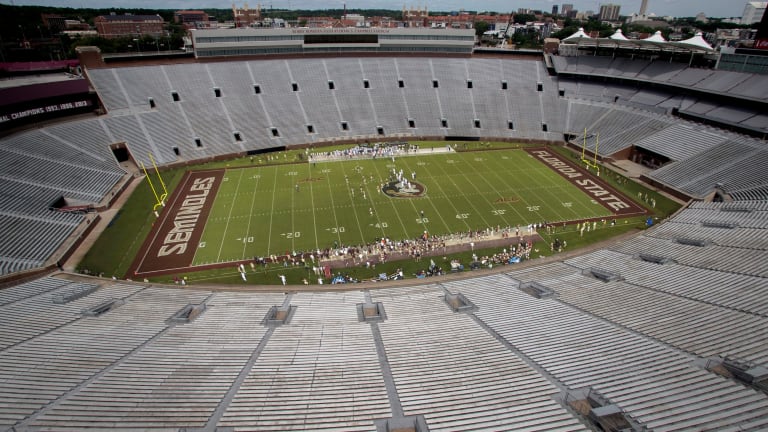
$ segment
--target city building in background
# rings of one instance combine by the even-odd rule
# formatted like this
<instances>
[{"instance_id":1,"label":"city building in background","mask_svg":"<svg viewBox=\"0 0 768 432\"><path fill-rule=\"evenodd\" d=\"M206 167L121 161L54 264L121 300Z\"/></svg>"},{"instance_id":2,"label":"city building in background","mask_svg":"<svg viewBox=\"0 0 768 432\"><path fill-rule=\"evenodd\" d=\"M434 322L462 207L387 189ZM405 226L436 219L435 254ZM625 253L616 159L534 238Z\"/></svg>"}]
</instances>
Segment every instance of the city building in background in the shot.
<instances>
[{"instance_id":1,"label":"city building in background","mask_svg":"<svg viewBox=\"0 0 768 432\"><path fill-rule=\"evenodd\" d=\"M645 15L647 14L648 0L642 0L641 5L639 12L639 15Z\"/></svg>"},{"instance_id":2,"label":"city building in background","mask_svg":"<svg viewBox=\"0 0 768 432\"><path fill-rule=\"evenodd\" d=\"M273 28L271 29L229 29L201 30L192 32L195 56L199 58L206 57L217 57L263 55L299 55L315 53L331 54L336 53L436 53L460 55L471 55L475 42L474 29L386 28Z\"/></svg>"},{"instance_id":3,"label":"city building in background","mask_svg":"<svg viewBox=\"0 0 768 432\"><path fill-rule=\"evenodd\" d=\"M604 4L600 6L599 17L599 21L618 21L620 14L620 5L610 4Z\"/></svg>"},{"instance_id":4,"label":"city building in background","mask_svg":"<svg viewBox=\"0 0 768 432\"><path fill-rule=\"evenodd\" d=\"M243 8L238 9L233 2L232 9L235 27L239 28L248 27L252 27L261 22L261 5L257 3L257 8L253 9L249 8L248 3L245 3Z\"/></svg>"},{"instance_id":5,"label":"city building in background","mask_svg":"<svg viewBox=\"0 0 768 432\"><path fill-rule=\"evenodd\" d=\"M133 36L138 37L146 35L158 37L163 35L165 22L159 15L137 15L125 14L123 15L111 14L99 16L94 19L95 26L99 36L108 39Z\"/></svg>"},{"instance_id":6,"label":"city building in background","mask_svg":"<svg viewBox=\"0 0 768 432\"><path fill-rule=\"evenodd\" d=\"M742 14L741 24L746 25L750 25L755 23L760 22L765 12L768 5L768 2L747 2L745 6L744 10Z\"/></svg>"},{"instance_id":7,"label":"city building in background","mask_svg":"<svg viewBox=\"0 0 768 432\"><path fill-rule=\"evenodd\" d=\"M576 10L574 10L573 4L562 4L562 15L566 17L571 18L575 17Z\"/></svg>"},{"instance_id":8,"label":"city building in background","mask_svg":"<svg viewBox=\"0 0 768 432\"><path fill-rule=\"evenodd\" d=\"M183 25L187 28L206 28L210 26L209 18L207 12L196 10L182 10L174 12L174 22Z\"/></svg>"}]
</instances>

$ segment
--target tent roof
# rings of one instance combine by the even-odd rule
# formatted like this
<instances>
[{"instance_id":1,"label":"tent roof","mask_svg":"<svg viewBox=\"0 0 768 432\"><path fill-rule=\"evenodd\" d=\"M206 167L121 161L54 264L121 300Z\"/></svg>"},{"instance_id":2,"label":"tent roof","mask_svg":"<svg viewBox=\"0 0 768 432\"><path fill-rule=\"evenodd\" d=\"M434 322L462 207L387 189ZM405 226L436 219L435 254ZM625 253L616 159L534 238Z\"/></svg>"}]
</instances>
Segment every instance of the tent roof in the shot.
<instances>
[{"instance_id":1,"label":"tent roof","mask_svg":"<svg viewBox=\"0 0 768 432\"><path fill-rule=\"evenodd\" d=\"M693 37L676 43L674 44L679 45L691 46L706 50L714 50L703 38L701 32L697 32Z\"/></svg>"},{"instance_id":2,"label":"tent roof","mask_svg":"<svg viewBox=\"0 0 768 432\"><path fill-rule=\"evenodd\" d=\"M621 40L625 41L628 40L623 34L622 30L621 29L617 29L615 33L609 37L610 39L615 40Z\"/></svg>"},{"instance_id":3,"label":"tent roof","mask_svg":"<svg viewBox=\"0 0 768 432\"><path fill-rule=\"evenodd\" d=\"M566 44L577 44L580 46L588 47L625 48L664 51L703 52L710 53L715 51L703 38L700 32L693 37L679 42L670 42L665 40L659 31L647 38L639 40L635 39L627 39L619 29L614 34L607 38L591 38L584 31L581 27L577 32L561 41Z\"/></svg>"},{"instance_id":4,"label":"tent roof","mask_svg":"<svg viewBox=\"0 0 768 432\"><path fill-rule=\"evenodd\" d=\"M657 30L653 35L643 40L649 42L666 42L661 33L661 31Z\"/></svg>"},{"instance_id":5,"label":"tent roof","mask_svg":"<svg viewBox=\"0 0 768 432\"><path fill-rule=\"evenodd\" d=\"M584 38L589 39L593 39L590 37L585 33L583 28L579 28L577 32L563 40L570 40Z\"/></svg>"}]
</instances>

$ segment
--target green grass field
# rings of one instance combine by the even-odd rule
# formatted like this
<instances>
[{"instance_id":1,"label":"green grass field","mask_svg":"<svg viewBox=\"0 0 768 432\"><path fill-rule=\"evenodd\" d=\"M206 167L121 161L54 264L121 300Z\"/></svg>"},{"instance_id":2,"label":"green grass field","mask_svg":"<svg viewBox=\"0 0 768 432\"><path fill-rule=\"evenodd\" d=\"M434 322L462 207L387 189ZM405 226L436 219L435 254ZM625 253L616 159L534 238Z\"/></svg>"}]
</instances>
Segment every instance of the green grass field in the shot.
<instances>
[{"instance_id":1,"label":"green grass field","mask_svg":"<svg viewBox=\"0 0 768 432\"><path fill-rule=\"evenodd\" d=\"M499 225L605 216L608 212L548 168L519 149L525 145L505 143L468 143L465 150L446 156L402 157L395 162L410 176L411 168L417 172L417 180L426 185L426 197L411 199L393 199L378 194L378 178L387 176L389 161L328 162L311 165L302 160L303 150L297 149L265 155L248 156L163 170L163 179L172 192L188 169L228 169L227 177L207 226L205 246L198 251L196 263L236 260L286 251L331 247L333 242L362 243L386 235L396 240L420 234L426 228L434 234L484 228L488 225ZM76 268L81 272L123 277L157 219L152 212L152 192L146 182L141 182ZM544 242L532 258L551 255L547 245L557 237L568 241L569 251L624 233L644 228L645 215L619 219L617 226L600 227L590 235L580 236L575 225L568 225L551 235L541 232ZM658 201L656 208L644 204L658 220L670 216L680 205L608 169L602 178L632 199L641 193ZM277 274L286 274L289 283L301 283L308 273L302 268L285 269L280 265L270 265L249 276L248 283L279 284ZM182 270L175 276L190 276L190 281L230 284L242 284L239 273L232 267L195 272ZM345 271L363 280L402 267L408 276L425 266L405 259L381 264L374 270L352 267ZM361 175L353 171L357 165L374 177L375 182L364 185L368 203L362 201L359 189ZM581 153L552 145L551 150L577 163ZM445 147L446 141L418 142L421 148ZM447 256L468 263L467 252ZM294 187L302 178L324 179L301 183L297 194ZM173 274L152 279L159 282L172 282ZM348 144L321 148L325 151L352 147ZM421 209L428 220L419 222ZM351 187L357 187L355 198L351 198ZM477 253L495 253L499 250L488 249ZM368 212L369 207L376 209L373 218ZM345 172L350 180L349 188L344 180Z\"/></svg>"},{"instance_id":2,"label":"green grass field","mask_svg":"<svg viewBox=\"0 0 768 432\"><path fill-rule=\"evenodd\" d=\"M344 245L364 244L385 236L397 240L416 237L426 231L433 235L542 222L554 222L597 217L610 217L611 213L550 169L521 150L494 150L488 151L397 157L394 163L389 159L324 162L228 169L215 201L194 260L194 265L235 261L260 256ZM393 198L381 193L381 186L388 178L393 168L410 180L414 171L416 180L426 188L424 196L416 198Z\"/></svg>"}]
</instances>

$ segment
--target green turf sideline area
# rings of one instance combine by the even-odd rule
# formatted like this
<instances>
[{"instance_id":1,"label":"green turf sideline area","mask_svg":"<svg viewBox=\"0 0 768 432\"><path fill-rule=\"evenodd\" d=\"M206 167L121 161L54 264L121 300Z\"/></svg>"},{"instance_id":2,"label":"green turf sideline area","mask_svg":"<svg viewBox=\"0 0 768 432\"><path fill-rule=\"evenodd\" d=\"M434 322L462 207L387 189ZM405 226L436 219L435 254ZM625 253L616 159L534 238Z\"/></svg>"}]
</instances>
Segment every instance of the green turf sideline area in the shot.
<instances>
[{"instance_id":1,"label":"green turf sideline area","mask_svg":"<svg viewBox=\"0 0 768 432\"><path fill-rule=\"evenodd\" d=\"M540 162L521 150L495 150L478 152L456 152L432 155L428 152L417 156L398 156L394 159L386 158L229 169L219 190L192 265L203 265L327 248L344 245L364 245L384 236L394 240L413 239L423 234L438 235L544 222L557 222L613 216L609 211ZM381 189L393 177L393 170L424 192L409 198L387 196Z\"/></svg>"},{"instance_id":2,"label":"green turf sideline area","mask_svg":"<svg viewBox=\"0 0 768 432\"><path fill-rule=\"evenodd\" d=\"M126 273L131 262L136 256L150 229L157 219L152 212L153 196L146 182L142 182L122 207L119 214L102 234L77 267L78 272L120 277ZM559 182L566 182L551 169L527 156L524 151L512 152L518 159L501 158L507 150L526 148L526 144L510 143L450 143L458 152L455 156L469 157L473 166L482 166L482 161L474 161L475 157L492 159L482 171L503 162L503 172L512 178L506 182L495 176L491 177L497 196L502 185L508 190L515 184L523 185L509 194L520 198L520 202L491 203L495 206L504 204L509 212L504 214L508 220L525 215L530 219L521 218L523 224L528 220L539 222L542 215L528 210L527 201L546 201L545 206L540 206L538 212L548 211L554 212L555 206L551 203L574 202L538 192L536 188L545 186L525 172L535 166L549 170L542 171L542 175L549 176ZM344 182L339 163L318 163L314 166L307 164L305 149L293 149L288 151L250 156L244 156L221 161L211 161L179 168L161 169L164 180L172 193L187 170L226 168L233 173L239 171L232 168L244 167L250 170L278 169L282 172L290 170L307 173L312 172L311 177L316 177L319 171L325 168L336 169L335 175L339 175ZM578 234L575 224L559 227L556 234L540 233L545 243L538 247L540 252L532 254L532 258L551 255L548 245L556 238L567 239L569 250L587 245L630 230L645 228L645 215L619 219L616 226L598 224L598 230L582 237ZM629 197L639 202L654 213L657 221L668 216L678 209L680 205L614 172L606 171L601 177ZM475 174L467 163L463 168L460 163L448 167L430 166L429 172L451 174L457 185L462 184L461 189L474 192L475 196L467 195L472 206L490 208L487 200L467 184L466 177L472 177L472 185L485 185L487 198L494 192L487 184L475 180ZM271 264L255 273L249 272L247 284L271 284L280 283L277 274L286 274L289 283L300 283L306 277L313 283L317 282L308 276L304 269L286 269L281 265ZM197 272L190 271L178 272L177 276L189 276L191 281L227 284L243 284L239 274L232 265L220 269ZM374 270L351 267L345 271L360 279L372 277L381 272L391 273L398 268L403 268L407 277L418 269L423 269L423 262L415 263L412 259L399 262L389 262L385 265L381 264ZM376 218L383 221L394 220L398 222L394 209L405 205L403 215L408 215L408 221L415 223L422 198L387 200L390 216L384 217L387 205L377 209ZM468 205L467 199L455 199L449 203L451 212L445 217L460 227L467 227L456 215L461 213L453 210L453 206ZM547 148L567 158L577 164L581 154L558 146L551 146ZM295 182L289 180L277 196L283 204L291 205L291 196L286 194L291 186L295 187ZM286 232L293 232L292 224L307 224L313 213L297 213ZM413 142L423 149L431 147L444 148L448 143L444 141L429 142ZM352 147L348 144L321 147L313 151L329 151ZM173 274L150 279L159 282L173 281ZM587 194L569 186L570 193L583 199ZM246 244L237 243L234 253L240 252L239 256L243 256ZM428 199L437 198L436 191L429 186L426 191ZM645 199L638 199L638 195L654 199L658 204L654 209ZM604 212L603 207L592 204L592 198L586 197L587 202L598 212ZM425 217L431 221L427 223L430 230L434 230L432 219L425 206ZM417 181L430 174L425 170L417 170ZM309 191L310 185L300 184L300 192L306 197L305 191ZM361 207L357 209L365 217L369 217L368 207ZM259 229L267 229L272 225L260 219ZM318 181L312 183L313 194L319 194ZM449 255L448 259L456 258L465 261L466 255ZM276 224L286 218L275 215L271 220ZM321 214L320 208L328 204L314 203L319 208L313 214ZM318 226L320 232L338 225ZM333 194L348 194L346 186ZM522 195L523 189L532 188L531 194ZM303 197L292 205L305 205ZM566 207L556 209L565 217ZM413 227L419 229L407 232L411 234L421 232L421 227ZM372 237L380 236L381 224ZM417 163L416 159L409 159L404 164ZM487 220L491 216L501 219L500 215L484 215ZM395 231L389 231L389 235L395 239ZM234 186L229 179L225 187ZM240 220L233 225L243 225L244 221ZM579 218L590 216L579 213ZM343 213L348 217L354 218L352 214ZM424 163L431 163L432 159L428 158ZM210 223L209 230L216 228ZM224 227L218 227L221 234ZM212 247L207 243L204 249ZM383 200L377 196L373 200ZM445 180L446 186L452 183ZM255 254L248 252L250 258ZM272 171L273 180L276 174Z\"/></svg>"}]
</instances>

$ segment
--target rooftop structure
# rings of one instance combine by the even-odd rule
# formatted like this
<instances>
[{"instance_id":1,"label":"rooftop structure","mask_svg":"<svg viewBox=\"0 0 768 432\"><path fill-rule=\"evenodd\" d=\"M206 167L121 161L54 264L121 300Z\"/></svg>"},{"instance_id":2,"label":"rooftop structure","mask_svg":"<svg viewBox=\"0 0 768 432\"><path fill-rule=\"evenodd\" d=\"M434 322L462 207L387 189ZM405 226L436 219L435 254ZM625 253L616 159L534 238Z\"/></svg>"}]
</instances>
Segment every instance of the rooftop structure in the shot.
<instances>
[{"instance_id":1,"label":"rooftop structure","mask_svg":"<svg viewBox=\"0 0 768 432\"><path fill-rule=\"evenodd\" d=\"M473 29L421 29L399 28L345 28L297 28L200 30L193 32L193 43L196 57L211 57L288 54L366 52L391 53L414 52L434 52L471 55L475 38Z\"/></svg>"},{"instance_id":2,"label":"rooftop structure","mask_svg":"<svg viewBox=\"0 0 768 432\"><path fill-rule=\"evenodd\" d=\"M126 14L124 15L104 15L96 17L94 21L99 36L110 39L111 38L149 35L157 37L163 34L165 21L158 15L134 15Z\"/></svg>"},{"instance_id":3,"label":"rooftop structure","mask_svg":"<svg viewBox=\"0 0 768 432\"><path fill-rule=\"evenodd\" d=\"M641 6L640 8L639 15L646 15L647 12L648 0L642 0Z\"/></svg>"},{"instance_id":4,"label":"rooftop structure","mask_svg":"<svg viewBox=\"0 0 768 432\"><path fill-rule=\"evenodd\" d=\"M257 9L250 9L247 2L242 9L237 9L234 3L232 5L233 16L234 16L235 27L239 28L246 27L250 27L261 20L261 5L257 4Z\"/></svg>"},{"instance_id":5,"label":"rooftop structure","mask_svg":"<svg viewBox=\"0 0 768 432\"><path fill-rule=\"evenodd\" d=\"M745 6L744 10L742 14L741 24L746 25L750 25L755 23L760 22L768 6L768 2L747 2Z\"/></svg>"},{"instance_id":6,"label":"rooftop structure","mask_svg":"<svg viewBox=\"0 0 768 432\"><path fill-rule=\"evenodd\" d=\"M616 21L619 19L620 9L620 5L612 4L604 4L600 6L599 17L600 21Z\"/></svg>"},{"instance_id":7,"label":"rooftop structure","mask_svg":"<svg viewBox=\"0 0 768 432\"><path fill-rule=\"evenodd\" d=\"M193 28L198 27L208 27L209 23L209 18L207 13L203 11L195 10L183 10L174 12L174 22Z\"/></svg>"},{"instance_id":8,"label":"rooftop structure","mask_svg":"<svg viewBox=\"0 0 768 432\"><path fill-rule=\"evenodd\" d=\"M623 48L629 48L668 51L676 51L696 53L710 53L714 52L713 48L703 39L701 32L697 32L694 37L682 41L676 42L666 41L658 30L652 35L644 39L628 39L622 34L620 29L613 35L607 38L593 38L586 34L583 28L579 28L577 32L561 41L565 44L575 44L580 47Z\"/></svg>"}]
</instances>

